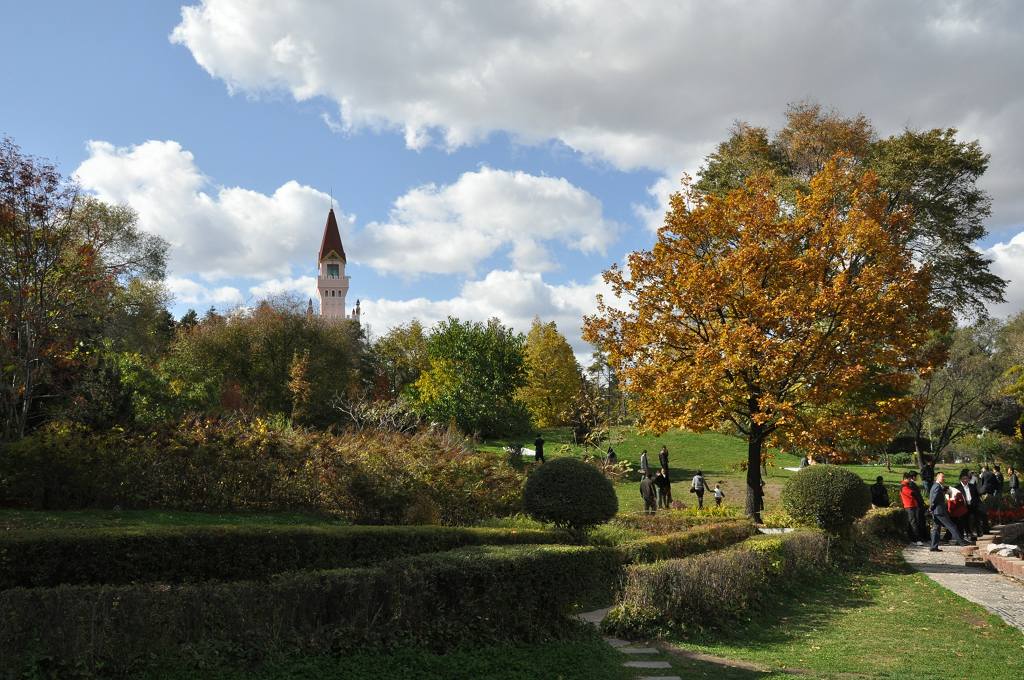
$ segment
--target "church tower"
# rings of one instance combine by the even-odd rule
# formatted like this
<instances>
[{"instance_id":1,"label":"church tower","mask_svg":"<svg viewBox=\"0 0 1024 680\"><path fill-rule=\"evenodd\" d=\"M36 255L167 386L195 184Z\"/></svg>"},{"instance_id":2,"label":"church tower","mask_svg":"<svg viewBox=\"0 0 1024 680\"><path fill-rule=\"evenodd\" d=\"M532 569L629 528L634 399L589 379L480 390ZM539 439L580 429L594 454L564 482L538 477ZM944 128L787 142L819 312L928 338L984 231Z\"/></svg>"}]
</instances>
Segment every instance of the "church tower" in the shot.
<instances>
[{"instance_id":1,"label":"church tower","mask_svg":"<svg viewBox=\"0 0 1024 680\"><path fill-rule=\"evenodd\" d=\"M350 277L345 274L346 259L334 210L331 208L328 214L318 258L318 275L317 284L320 301L320 316L329 319L346 319L345 301L349 286Z\"/></svg>"}]
</instances>

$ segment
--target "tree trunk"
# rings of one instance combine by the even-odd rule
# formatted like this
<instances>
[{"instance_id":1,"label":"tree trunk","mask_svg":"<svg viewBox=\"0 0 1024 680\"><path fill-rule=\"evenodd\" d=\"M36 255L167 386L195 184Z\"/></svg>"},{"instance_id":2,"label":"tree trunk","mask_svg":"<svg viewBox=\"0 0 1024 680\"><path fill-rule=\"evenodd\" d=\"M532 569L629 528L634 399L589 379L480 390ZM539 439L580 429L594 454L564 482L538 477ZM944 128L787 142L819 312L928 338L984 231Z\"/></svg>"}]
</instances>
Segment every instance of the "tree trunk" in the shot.
<instances>
[{"instance_id":1,"label":"tree trunk","mask_svg":"<svg viewBox=\"0 0 1024 680\"><path fill-rule=\"evenodd\" d=\"M752 423L748 437L747 484L746 515L758 523L762 522L760 514L763 502L762 495L761 457L764 440L764 434L761 427Z\"/></svg>"}]
</instances>

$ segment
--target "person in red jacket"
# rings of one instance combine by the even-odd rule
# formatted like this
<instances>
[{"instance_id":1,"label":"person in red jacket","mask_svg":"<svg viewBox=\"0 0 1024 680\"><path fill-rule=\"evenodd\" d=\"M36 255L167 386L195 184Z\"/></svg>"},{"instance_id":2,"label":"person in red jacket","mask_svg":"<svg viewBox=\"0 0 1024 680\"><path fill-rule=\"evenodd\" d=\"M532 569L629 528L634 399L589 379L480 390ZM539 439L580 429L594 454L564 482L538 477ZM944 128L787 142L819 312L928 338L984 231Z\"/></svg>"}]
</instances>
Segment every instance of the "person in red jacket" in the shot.
<instances>
[{"instance_id":1,"label":"person in red jacket","mask_svg":"<svg viewBox=\"0 0 1024 680\"><path fill-rule=\"evenodd\" d=\"M915 481L916 473L911 471L904 473L901 483L900 498L908 519L908 532L909 540L919 547L924 545L922 538L925 534L924 509L923 499Z\"/></svg>"}]
</instances>

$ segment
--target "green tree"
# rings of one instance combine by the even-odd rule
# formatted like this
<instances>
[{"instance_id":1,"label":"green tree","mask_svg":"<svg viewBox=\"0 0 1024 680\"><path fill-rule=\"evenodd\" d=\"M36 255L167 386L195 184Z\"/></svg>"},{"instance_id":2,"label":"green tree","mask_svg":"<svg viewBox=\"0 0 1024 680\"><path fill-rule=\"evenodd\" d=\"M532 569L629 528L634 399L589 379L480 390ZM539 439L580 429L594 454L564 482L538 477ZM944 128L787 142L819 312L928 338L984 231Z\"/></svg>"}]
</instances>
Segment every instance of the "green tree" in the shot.
<instances>
[{"instance_id":1,"label":"green tree","mask_svg":"<svg viewBox=\"0 0 1024 680\"><path fill-rule=\"evenodd\" d=\"M420 376L430 366L427 344L427 335L421 323L417 319L408 323L392 328L383 336L375 341L372 346L375 379L374 383L373 396L379 399L396 399L411 385L417 381Z\"/></svg>"},{"instance_id":2,"label":"green tree","mask_svg":"<svg viewBox=\"0 0 1024 680\"><path fill-rule=\"evenodd\" d=\"M910 130L879 140L867 118L861 115L848 118L813 103L797 103L787 108L787 125L772 137L766 129L738 122L729 135L705 161L695 187L702 192L723 195L742 186L745 180L766 170L774 174L777 191L792 202L798 192L806 190L808 180L838 151L849 155L864 169L873 170L888 201L887 210L891 215L908 208L914 217L910 229L899 235L918 261L930 267L933 274L931 302L965 316L985 316L985 304L1002 301L1005 282L989 270L990 261L972 246L986 235L985 222L990 213L990 196L977 184L988 167L989 158L977 141L958 141L956 129Z\"/></svg>"},{"instance_id":3,"label":"green tree","mask_svg":"<svg viewBox=\"0 0 1024 680\"><path fill-rule=\"evenodd\" d=\"M103 349L111 318L131 318L124 303L137 298L141 281L157 281L163 278L167 243L138 229L134 212L124 206L110 206L82 194L48 162L27 155L9 138L0 141L0 372L0 437L11 440L23 436L32 418L40 418L40 402L57 405L65 401L88 370L96 367L95 354Z\"/></svg>"},{"instance_id":4,"label":"green tree","mask_svg":"<svg viewBox=\"0 0 1024 680\"><path fill-rule=\"evenodd\" d=\"M554 322L542 323L539 318L535 318L525 341L526 384L519 390L519 396L526 405L538 427L551 427L566 423L566 408L580 390L580 368L571 347Z\"/></svg>"},{"instance_id":5,"label":"green tree","mask_svg":"<svg viewBox=\"0 0 1024 680\"><path fill-rule=\"evenodd\" d=\"M307 317L304 305L297 298L280 297L261 302L252 310L237 310L228 319L210 313L193 328L179 332L164 368L172 374L170 382L180 394L196 389L205 394L212 379L222 394L234 393L242 408L259 413L299 414L309 424L324 424L336 418L332 403L335 396L361 390L360 367L366 352L365 339L359 324L347 320L329 321L320 317Z\"/></svg>"},{"instance_id":6,"label":"green tree","mask_svg":"<svg viewBox=\"0 0 1024 680\"><path fill-rule=\"evenodd\" d=\"M433 328L427 342L429 367L416 382L412 391L417 407L424 416L432 421L444 424L453 422L464 432L488 436L523 432L529 425L529 415L524 405L517 397L518 390L525 384L524 336L504 326L495 318L485 323L466 322L450 317Z\"/></svg>"}]
</instances>

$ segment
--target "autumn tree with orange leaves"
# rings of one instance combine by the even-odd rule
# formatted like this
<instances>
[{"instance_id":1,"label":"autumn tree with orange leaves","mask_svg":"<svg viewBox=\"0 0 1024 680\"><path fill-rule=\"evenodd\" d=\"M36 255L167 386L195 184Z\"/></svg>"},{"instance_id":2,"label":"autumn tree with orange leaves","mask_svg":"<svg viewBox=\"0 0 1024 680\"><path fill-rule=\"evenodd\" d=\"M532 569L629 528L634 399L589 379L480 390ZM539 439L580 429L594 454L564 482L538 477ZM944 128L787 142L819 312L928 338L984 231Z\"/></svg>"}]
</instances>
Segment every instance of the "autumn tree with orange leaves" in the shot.
<instances>
[{"instance_id":1,"label":"autumn tree with orange leaves","mask_svg":"<svg viewBox=\"0 0 1024 680\"><path fill-rule=\"evenodd\" d=\"M929 304L929 271L916 267L903 237L911 225L909 213L889 210L874 174L858 172L849 157L836 156L816 174L794 203L780 195L775 178L764 173L750 178L742 187L717 197L687 188L674 196L653 250L631 253L627 272L615 266L603 275L619 301L599 300L599 313L585 319L585 338L605 350L627 386L644 428L660 431L676 427L700 431L731 424L748 438L746 514L756 517L759 509L762 453L768 445L833 453L832 442L854 437L881 443L891 434L896 418L913 405L906 391L913 370L926 370L941 358L923 352L926 329L948 327L949 315Z\"/></svg>"}]
</instances>

